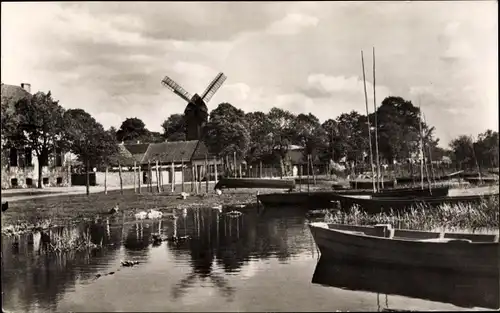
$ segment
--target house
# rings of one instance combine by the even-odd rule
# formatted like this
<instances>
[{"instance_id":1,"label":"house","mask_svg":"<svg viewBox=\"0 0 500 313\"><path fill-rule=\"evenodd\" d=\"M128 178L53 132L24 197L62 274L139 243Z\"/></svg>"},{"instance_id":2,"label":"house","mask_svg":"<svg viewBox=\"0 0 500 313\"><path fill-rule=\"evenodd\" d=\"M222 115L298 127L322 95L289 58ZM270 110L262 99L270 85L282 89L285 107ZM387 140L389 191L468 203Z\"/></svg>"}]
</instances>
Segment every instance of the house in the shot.
<instances>
[{"instance_id":1,"label":"house","mask_svg":"<svg viewBox=\"0 0 500 313\"><path fill-rule=\"evenodd\" d=\"M30 147L13 147L2 136L1 149L1 185L2 189L36 187L38 180L38 172L39 166L42 166L42 180L44 186L66 186L70 185L70 175L67 167L65 163L66 154L60 150L54 151L53 156L43 160L38 160L32 148ZM5 84L1 83L1 105L6 107L7 112L14 110L14 106L16 102L22 99L31 97L31 87L29 83L24 83L19 86Z\"/></svg>"},{"instance_id":2,"label":"house","mask_svg":"<svg viewBox=\"0 0 500 313\"><path fill-rule=\"evenodd\" d=\"M156 183L156 162L158 162L158 170L163 180L163 184L169 184L173 180L178 183L182 181L184 175L184 182L190 182L192 179L191 167L194 166L199 172L201 168L207 160L211 168L209 172L213 173L213 164L221 164L220 160L215 160L214 156L209 153L207 147L202 141L197 140L183 141L155 143L119 144L120 163L116 157L112 157L112 163L108 171L106 182L109 186L119 185L119 176L118 178L119 164L122 168L122 180L124 185L133 185L137 177L134 177L134 165L136 171L141 171L141 183L146 184L151 177L151 183ZM104 173L101 171L96 174L96 183L100 185L104 185ZM174 177L171 171L172 167L174 170Z\"/></svg>"}]
</instances>

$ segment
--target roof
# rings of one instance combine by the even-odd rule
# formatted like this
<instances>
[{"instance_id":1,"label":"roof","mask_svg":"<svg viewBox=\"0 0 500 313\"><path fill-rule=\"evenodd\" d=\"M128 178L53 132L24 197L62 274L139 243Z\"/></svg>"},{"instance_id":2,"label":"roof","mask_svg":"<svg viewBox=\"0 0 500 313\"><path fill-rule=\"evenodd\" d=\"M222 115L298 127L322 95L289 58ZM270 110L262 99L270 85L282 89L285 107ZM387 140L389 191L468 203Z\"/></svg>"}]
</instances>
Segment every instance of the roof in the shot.
<instances>
[{"instance_id":1,"label":"roof","mask_svg":"<svg viewBox=\"0 0 500 313\"><path fill-rule=\"evenodd\" d=\"M115 155L111 156L110 161L113 165L117 165L119 163L122 165L132 165L135 160L134 156L131 154L129 150L126 149L124 145L120 144L118 146L118 151Z\"/></svg>"},{"instance_id":2,"label":"roof","mask_svg":"<svg viewBox=\"0 0 500 313\"><path fill-rule=\"evenodd\" d=\"M15 103L21 99L27 97L31 97L31 94L29 93L21 87L19 86L5 84L1 84L1 102L2 106L5 103L9 105L9 107L12 106L12 109Z\"/></svg>"},{"instance_id":3,"label":"roof","mask_svg":"<svg viewBox=\"0 0 500 313\"><path fill-rule=\"evenodd\" d=\"M210 156L206 145L201 141L193 140L191 141L184 141L168 142L148 144L135 144L125 145L125 148L131 153L135 160L141 164L146 164L148 160L153 161L159 160L162 163L180 162L182 160L188 161L193 160L204 160L206 156Z\"/></svg>"}]
</instances>

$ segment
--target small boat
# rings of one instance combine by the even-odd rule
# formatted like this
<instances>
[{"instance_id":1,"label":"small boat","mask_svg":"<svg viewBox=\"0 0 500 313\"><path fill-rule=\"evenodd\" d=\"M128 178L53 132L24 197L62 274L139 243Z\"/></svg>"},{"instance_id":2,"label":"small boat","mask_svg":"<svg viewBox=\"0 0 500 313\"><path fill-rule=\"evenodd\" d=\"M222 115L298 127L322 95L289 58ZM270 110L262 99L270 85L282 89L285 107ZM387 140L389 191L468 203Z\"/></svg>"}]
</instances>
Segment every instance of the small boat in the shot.
<instances>
[{"instance_id":1,"label":"small boat","mask_svg":"<svg viewBox=\"0 0 500 313\"><path fill-rule=\"evenodd\" d=\"M498 276L485 276L463 273L452 273L428 269L401 267L372 263L358 264L347 261L329 259L320 257L315 269L312 279L312 283L355 291L360 291L414 298L443 303L448 303L465 308L485 308L494 309L499 308L500 288L498 281ZM386 307L386 311L391 310Z\"/></svg>"},{"instance_id":2,"label":"small boat","mask_svg":"<svg viewBox=\"0 0 500 313\"><path fill-rule=\"evenodd\" d=\"M470 272L482 275L498 276L500 248L498 234L482 234L433 232L393 229L390 224L383 224L372 226L359 226L336 224L328 224L323 222L309 223L313 237L321 253L321 257L362 262L372 262L397 266L438 269L453 272Z\"/></svg>"},{"instance_id":3,"label":"small boat","mask_svg":"<svg viewBox=\"0 0 500 313\"><path fill-rule=\"evenodd\" d=\"M405 210L413 207L422 206L430 208L439 206L445 204L455 204L459 203L468 204L480 203L481 201L496 197L498 197L498 193L494 194L484 195L465 195L457 196L435 197L391 197L369 198L363 198L347 196L337 194L335 200L340 201L342 210L347 210L354 205L358 205L362 210L368 213L378 213L391 210L398 211Z\"/></svg>"},{"instance_id":4,"label":"small boat","mask_svg":"<svg viewBox=\"0 0 500 313\"><path fill-rule=\"evenodd\" d=\"M376 193L373 193L372 196L377 198L384 197L441 197L448 196L450 186L441 186L439 187L427 188L415 187L405 188L383 189Z\"/></svg>"},{"instance_id":5,"label":"small boat","mask_svg":"<svg viewBox=\"0 0 500 313\"><path fill-rule=\"evenodd\" d=\"M226 188L264 188L287 189L295 189L295 180L291 179L270 179L248 178L221 178L214 188L216 190L220 190Z\"/></svg>"}]
</instances>

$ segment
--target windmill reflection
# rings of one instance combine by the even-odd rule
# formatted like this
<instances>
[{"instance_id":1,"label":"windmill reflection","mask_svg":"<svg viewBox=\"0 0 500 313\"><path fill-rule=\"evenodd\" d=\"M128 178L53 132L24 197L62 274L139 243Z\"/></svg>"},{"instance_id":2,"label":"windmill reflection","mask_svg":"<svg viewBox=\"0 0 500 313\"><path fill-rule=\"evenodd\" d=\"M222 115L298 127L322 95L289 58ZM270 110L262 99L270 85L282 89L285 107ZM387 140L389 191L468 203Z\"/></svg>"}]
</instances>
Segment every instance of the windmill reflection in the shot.
<instances>
[{"instance_id":1,"label":"windmill reflection","mask_svg":"<svg viewBox=\"0 0 500 313\"><path fill-rule=\"evenodd\" d=\"M189 289L196 285L199 281L204 282L209 281L215 286L222 296L231 300L234 295L235 289L229 285L228 281L221 275L215 272L216 262L216 252L219 247L219 228L221 223L224 228L229 227L231 230L231 225L228 226L224 221L220 222L220 213L216 211L201 209L195 209L191 211L194 231L194 236L190 241L185 243L190 252L192 271L172 289L172 295L176 300L187 293ZM182 218L183 228L184 232L187 233L187 218ZM179 219L174 219L174 233L176 232Z\"/></svg>"}]
</instances>

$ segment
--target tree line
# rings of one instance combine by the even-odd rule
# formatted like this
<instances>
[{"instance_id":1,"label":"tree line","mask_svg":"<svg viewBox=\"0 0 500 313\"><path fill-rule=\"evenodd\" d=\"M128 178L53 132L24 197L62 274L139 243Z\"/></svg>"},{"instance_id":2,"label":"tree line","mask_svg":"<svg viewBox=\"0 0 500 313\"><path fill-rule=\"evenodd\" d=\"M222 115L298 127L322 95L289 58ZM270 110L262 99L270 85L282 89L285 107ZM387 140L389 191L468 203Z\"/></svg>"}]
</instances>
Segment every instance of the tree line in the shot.
<instances>
[{"instance_id":1,"label":"tree line","mask_svg":"<svg viewBox=\"0 0 500 313\"><path fill-rule=\"evenodd\" d=\"M369 163L368 120L371 126L370 131L374 131L375 114L364 115L354 111L343 113L335 119L329 119L322 123L312 114L296 114L274 106L268 113L257 111L247 113L228 103L222 103L211 111L203 132L203 140L211 153L219 157L233 156L234 153L249 164L260 162L268 164L279 164L284 174L291 169L285 157L291 144L303 146L304 162L308 155L322 162L344 162L351 166ZM2 103L2 148L30 146L39 160L52 156L56 148L74 153L87 169L99 165L119 162L117 143L179 141L186 140L186 122L184 114L172 114L162 124L163 133L149 131L139 118L127 118L118 129L112 127L107 130L88 113L82 109L65 109L48 93L39 92L28 98L21 99L14 104L12 110ZM384 99L376 111L379 152L381 163L406 162L417 157L420 150L420 133L427 160L439 160L444 156L449 156L452 160L465 167L480 165L484 167L498 167L498 132L489 130L479 135L476 140L469 136L460 136L451 142L449 150L438 147L439 139L434 136L435 128L421 121L419 108L403 98L391 96ZM375 149L375 135L371 146ZM41 186L41 172L38 185Z\"/></svg>"}]
</instances>

